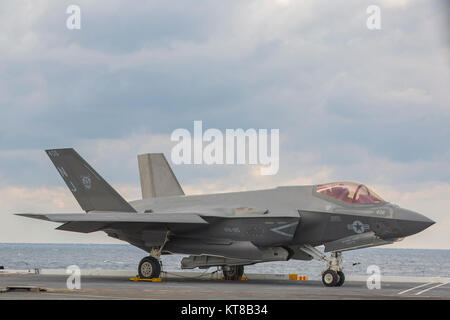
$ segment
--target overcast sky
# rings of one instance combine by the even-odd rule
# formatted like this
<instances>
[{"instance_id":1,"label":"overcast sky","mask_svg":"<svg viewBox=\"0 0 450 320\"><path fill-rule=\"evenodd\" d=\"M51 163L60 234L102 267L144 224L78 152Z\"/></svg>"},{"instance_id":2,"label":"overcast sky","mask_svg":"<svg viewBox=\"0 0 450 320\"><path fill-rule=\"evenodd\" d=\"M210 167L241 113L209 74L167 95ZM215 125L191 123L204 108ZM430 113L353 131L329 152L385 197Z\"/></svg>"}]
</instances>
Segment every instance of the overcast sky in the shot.
<instances>
[{"instance_id":1,"label":"overcast sky","mask_svg":"<svg viewBox=\"0 0 450 320\"><path fill-rule=\"evenodd\" d=\"M60 1L0 1L0 234L0 242L76 242L117 243L102 233L86 235L53 230L55 224L12 216L19 212L81 212L79 207L43 151L47 148L73 147L128 200L139 199L140 193L136 154L150 152L165 152L169 158L171 149L170 134L179 127L193 132L193 120L202 120L204 128L249 128L280 129L280 170L276 176L260 176L253 166L205 166L180 165L172 167L187 194L261 189L282 185L311 184L343 180L360 181L372 187L385 199L424 214L438 222L426 231L397 243L393 247L450 249L450 18L448 0L325 1L265 0L213 1L209 0L173 1ZM72 3L81 7L81 30L68 30L66 9ZM381 30L368 30L366 8L373 3L381 8Z\"/></svg>"}]
</instances>

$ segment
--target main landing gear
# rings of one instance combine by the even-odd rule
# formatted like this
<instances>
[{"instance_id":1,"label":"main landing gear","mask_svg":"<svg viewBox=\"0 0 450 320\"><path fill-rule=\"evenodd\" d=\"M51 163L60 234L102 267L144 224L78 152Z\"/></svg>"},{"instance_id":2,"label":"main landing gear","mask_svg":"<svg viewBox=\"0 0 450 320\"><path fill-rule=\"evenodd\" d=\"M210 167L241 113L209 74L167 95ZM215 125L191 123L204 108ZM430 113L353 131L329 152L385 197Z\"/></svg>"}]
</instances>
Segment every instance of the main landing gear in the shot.
<instances>
[{"instance_id":1,"label":"main landing gear","mask_svg":"<svg viewBox=\"0 0 450 320\"><path fill-rule=\"evenodd\" d=\"M144 279L148 279L159 278L161 273L161 264L160 257L164 246L169 240L169 232L167 232L165 239L163 243L160 247L154 247L152 248L148 257L144 257L140 262L138 268L138 272L139 278Z\"/></svg>"},{"instance_id":2,"label":"main landing gear","mask_svg":"<svg viewBox=\"0 0 450 320\"><path fill-rule=\"evenodd\" d=\"M240 280L243 275L244 271L244 266L242 265L234 265L232 266L223 266L222 269L223 275L226 281L227 280Z\"/></svg>"},{"instance_id":3,"label":"main landing gear","mask_svg":"<svg viewBox=\"0 0 450 320\"><path fill-rule=\"evenodd\" d=\"M343 285L345 281L345 276L343 272L342 261L342 253L338 251L332 252L330 258L326 257L323 253L311 246L305 245L300 249L310 255L317 260L324 261L327 263L327 269L322 272L322 281L325 286L330 287L338 287Z\"/></svg>"},{"instance_id":4,"label":"main landing gear","mask_svg":"<svg viewBox=\"0 0 450 320\"><path fill-rule=\"evenodd\" d=\"M149 256L144 258L140 261L138 269L139 277L142 279L146 279L159 278L161 271L161 264L159 259L155 257L151 256Z\"/></svg>"}]
</instances>

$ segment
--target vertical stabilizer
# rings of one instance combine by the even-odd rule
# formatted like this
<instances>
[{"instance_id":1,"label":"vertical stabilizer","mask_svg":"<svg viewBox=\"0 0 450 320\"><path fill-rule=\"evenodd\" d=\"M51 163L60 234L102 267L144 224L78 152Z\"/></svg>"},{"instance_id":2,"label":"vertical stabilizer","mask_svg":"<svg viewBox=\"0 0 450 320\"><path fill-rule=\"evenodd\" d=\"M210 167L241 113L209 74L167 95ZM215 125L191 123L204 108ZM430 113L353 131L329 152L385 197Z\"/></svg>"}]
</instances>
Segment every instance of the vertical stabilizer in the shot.
<instances>
[{"instance_id":1,"label":"vertical stabilizer","mask_svg":"<svg viewBox=\"0 0 450 320\"><path fill-rule=\"evenodd\" d=\"M74 196L83 210L87 212L94 211L108 211L131 212L136 212L134 208L115 191L73 148L67 148L65 149L58 149L46 150L46 152Z\"/></svg>"},{"instance_id":2,"label":"vertical stabilizer","mask_svg":"<svg viewBox=\"0 0 450 320\"><path fill-rule=\"evenodd\" d=\"M138 155L138 161L142 194L143 199L150 198L171 196L184 195L184 193L181 187L169 165L165 157L162 153L154 153L150 154L146 154Z\"/></svg>"}]
</instances>

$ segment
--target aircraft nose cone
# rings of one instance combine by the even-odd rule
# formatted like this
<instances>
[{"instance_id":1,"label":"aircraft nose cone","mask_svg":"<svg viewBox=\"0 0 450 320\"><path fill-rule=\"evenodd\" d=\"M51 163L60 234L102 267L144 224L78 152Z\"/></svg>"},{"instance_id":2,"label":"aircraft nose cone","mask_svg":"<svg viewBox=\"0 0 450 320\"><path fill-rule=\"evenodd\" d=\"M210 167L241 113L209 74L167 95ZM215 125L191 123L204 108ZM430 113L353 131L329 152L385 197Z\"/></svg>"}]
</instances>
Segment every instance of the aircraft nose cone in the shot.
<instances>
[{"instance_id":1,"label":"aircraft nose cone","mask_svg":"<svg viewBox=\"0 0 450 320\"><path fill-rule=\"evenodd\" d=\"M412 235L422 231L426 229L436 222L432 220L423 215L413 211L401 208L397 208L395 213L395 217L397 220L398 225L404 236Z\"/></svg>"}]
</instances>

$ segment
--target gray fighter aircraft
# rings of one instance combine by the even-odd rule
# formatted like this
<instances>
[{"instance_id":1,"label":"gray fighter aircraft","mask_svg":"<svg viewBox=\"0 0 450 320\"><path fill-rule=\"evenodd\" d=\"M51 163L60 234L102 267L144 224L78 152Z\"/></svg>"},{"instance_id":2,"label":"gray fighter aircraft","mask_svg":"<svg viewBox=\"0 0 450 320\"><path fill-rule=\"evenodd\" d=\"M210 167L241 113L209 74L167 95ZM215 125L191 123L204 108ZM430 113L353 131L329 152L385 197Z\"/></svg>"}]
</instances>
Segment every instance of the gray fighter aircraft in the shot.
<instances>
[{"instance_id":1,"label":"gray fighter aircraft","mask_svg":"<svg viewBox=\"0 0 450 320\"><path fill-rule=\"evenodd\" d=\"M146 154L138 156L143 199L127 202L73 149L53 149L46 152L85 213L67 214L18 214L22 216L62 223L57 229L85 233L104 231L108 236L125 241L150 253L139 262L138 273L141 278L158 278L161 271L160 254L190 254L182 260L181 267L187 269L221 267L225 279L236 280L243 276L244 266L268 261L305 260L317 259L326 263L326 270L321 274L324 286L341 286L345 280L342 265L342 251L389 244L419 232L435 223L422 215L387 202L363 184L348 182L327 183L319 185L279 187L265 190L190 196L185 195L163 154ZM324 245L324 253L315 247ZM324 254L330 252L330 257Z\"/></svg>"}]
</instances>

